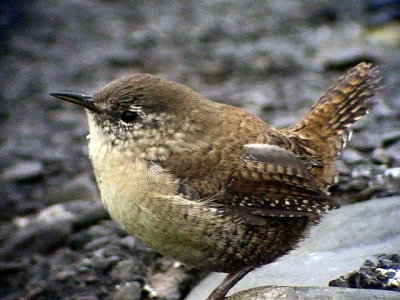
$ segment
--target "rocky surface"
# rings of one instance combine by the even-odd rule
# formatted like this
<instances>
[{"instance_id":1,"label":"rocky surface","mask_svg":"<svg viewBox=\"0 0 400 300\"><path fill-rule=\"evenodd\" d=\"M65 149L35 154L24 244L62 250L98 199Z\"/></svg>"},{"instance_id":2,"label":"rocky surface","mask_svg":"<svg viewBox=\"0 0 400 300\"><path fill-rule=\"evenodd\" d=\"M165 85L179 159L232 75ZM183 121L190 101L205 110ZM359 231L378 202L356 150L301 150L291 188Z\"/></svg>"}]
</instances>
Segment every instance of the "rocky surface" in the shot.
<instances>
[{"instance_id":1,"label":"rocky surface","mask_svg":"<svg viewBox=\"0 0 400 300\"><path fill-rule=\"evenodd\" d=\"M272 286L266 286L264 287L259 287L236 293L228 298L228 300L269 300L292 299L324 300L340 300L344 299L349 300L395 300L399 299L398 293L389 291L369 290L357 290L346 288L307 287L298 287L286 286L282 287Z\"/></svg>"},{"instance_id":2,"label":"rocky surface","mask_svg":"<svg viewBox=\"0 0 400 300\"><path fill-rule=\"evenodd\" d=\"M329 282L329 286L346 287L364 289L372 289L391 290L400 292L400 254L394 254L389 255L383 254L379 254L370 259L366 260L358 271L354 271Z\"/></svg>"},{"instance_id":3,"label":"rocky surface","mask_svg":"<svg viewBox=\"0 0 400 300\"><path fill-rule=\"evenodd\" d=\"M294 122L307 110L326 87L346 68L362 60L372 61L379 65L385 78L385 87L379 96L383 99L370 116L357 123L353 138L339 163L341 178L333 193L343 204L398 194L400 190L400 81L397 27L368 29L364 26L366 17L358 1L343 1L333 5L331 1L270 1L266 4L252 1L185 1L177 2L88 0L22 1L2 1L1 6L12 3L10 16L3 9L0 35L0 124L0 297L6 299L149 299L182 299L204 273L183 266L160 256L124 233L108 217L98 202L98 195L87 154L86 136L87 132L86 117L80 109L48 97L49 92L66 90L91 93L110 80L130 73L148 72L187 84L210 98L242 107L276 126L286 126Z\"/></svg>"}]
</instances>

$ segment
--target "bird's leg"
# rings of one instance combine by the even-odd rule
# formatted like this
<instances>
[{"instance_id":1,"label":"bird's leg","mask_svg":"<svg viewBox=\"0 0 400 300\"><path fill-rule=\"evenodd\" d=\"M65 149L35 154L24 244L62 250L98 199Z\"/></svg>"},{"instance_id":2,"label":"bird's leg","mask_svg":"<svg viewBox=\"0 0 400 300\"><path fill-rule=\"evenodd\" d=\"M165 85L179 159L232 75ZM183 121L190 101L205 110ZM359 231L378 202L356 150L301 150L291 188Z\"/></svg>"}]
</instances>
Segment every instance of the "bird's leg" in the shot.
<instances>
[{"instance_id":1,"label":"bird's leg","mask_svg":"<svg viewBox=\"0 0 400 300\"><path fill-rule=\"evenodd\" d=\"M223 300L230 289L247 274L255 268L251 266L248 266L234 272L230 272L225 278L221 284L215 289L213 291L208 297L206 300Z\"/></svg>"}]
</instances>

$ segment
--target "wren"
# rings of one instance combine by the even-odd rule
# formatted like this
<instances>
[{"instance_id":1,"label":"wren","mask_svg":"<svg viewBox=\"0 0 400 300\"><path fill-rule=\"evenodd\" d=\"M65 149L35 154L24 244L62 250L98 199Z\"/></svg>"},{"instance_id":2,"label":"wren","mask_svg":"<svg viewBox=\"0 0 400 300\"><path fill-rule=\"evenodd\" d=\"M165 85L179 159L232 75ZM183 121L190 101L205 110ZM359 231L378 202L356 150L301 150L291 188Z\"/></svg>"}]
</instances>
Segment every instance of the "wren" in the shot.
<instances>
[{"instance_id":1,"label":"wren","mask_svg":"<svg viewBox=\"0 0 400 300\"><path fill-rule=\"evenodd\" d=\"M212 271L229 273L221 285L212 292L208 299L223 299L231 287L253 269L272 262L296 247L297 243L305 238L310 227L318 222L323 214L340 206L329 196L328 189L337 179L335 161L351 137L351 125L370 111L376 103L373 98L381 79L376 68L366 63L361 63L348 71L328 89L301 120L289 128L277 129L240 108L211 101L187 86L147 74L128 76L111 82L93 95L70 93L52 93L54 97L83 106L86 110L90 129L89 151L102 201L109 214L123 229L160 253L196 267Z\"/></svg>"}]
</instances>

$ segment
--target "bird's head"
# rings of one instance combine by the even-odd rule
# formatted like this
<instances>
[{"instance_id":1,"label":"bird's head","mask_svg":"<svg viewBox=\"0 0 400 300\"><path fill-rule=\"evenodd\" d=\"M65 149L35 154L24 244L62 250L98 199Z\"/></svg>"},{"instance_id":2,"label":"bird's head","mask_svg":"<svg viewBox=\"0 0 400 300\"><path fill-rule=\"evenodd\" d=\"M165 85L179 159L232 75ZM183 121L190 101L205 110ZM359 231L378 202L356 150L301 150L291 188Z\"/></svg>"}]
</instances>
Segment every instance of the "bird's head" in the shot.
<instances>
[{"instance_id":1,"label":"bird's head","mask_svg":"<svg viewBox=\"0 0 400 300\"><path fill-rule=\"evenodd\" d=\"M213 111L215 104L188 87L184 85L147 74L128 76L112 81L95 94L88 95L73 93L52 93L51 95L58 98L84 107L88 114L90 129L90 135L102 135L100 139L113 146L125 150L139 149L147 153L150 147L152 153L156 153L149 158L163 159L163 155L157 153L156 147L161 148L160 153L178 152L184 150L196 149L205 142L202 137L206 127L209 126L209 115Z\"/></svg>"}]
</instances>

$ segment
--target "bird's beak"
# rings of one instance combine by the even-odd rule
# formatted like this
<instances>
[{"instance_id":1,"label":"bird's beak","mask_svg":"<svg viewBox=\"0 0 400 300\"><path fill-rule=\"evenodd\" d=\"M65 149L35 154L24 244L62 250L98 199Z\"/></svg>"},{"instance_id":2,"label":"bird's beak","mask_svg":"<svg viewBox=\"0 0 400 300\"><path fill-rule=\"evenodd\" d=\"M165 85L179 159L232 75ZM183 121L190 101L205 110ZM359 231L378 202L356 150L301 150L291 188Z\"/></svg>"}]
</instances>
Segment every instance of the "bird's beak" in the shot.
<instances>
[{"instance_id":1,"label":"bird's beak","mask_svg":"<svg viewBox=\"0 0 400 300\"><path fill-rule=\"evenodd\" d=\"M95 106L95 102L93 96L91 95L87 95L75 93L66 92L62 92L60 93L50 93L51 96L58 98L71 103L77 104L86 108L87 109L92 111L98 113L100 112L98 108Z\"/></svg>"}]
</instances>

